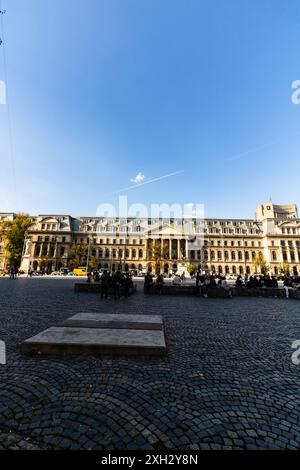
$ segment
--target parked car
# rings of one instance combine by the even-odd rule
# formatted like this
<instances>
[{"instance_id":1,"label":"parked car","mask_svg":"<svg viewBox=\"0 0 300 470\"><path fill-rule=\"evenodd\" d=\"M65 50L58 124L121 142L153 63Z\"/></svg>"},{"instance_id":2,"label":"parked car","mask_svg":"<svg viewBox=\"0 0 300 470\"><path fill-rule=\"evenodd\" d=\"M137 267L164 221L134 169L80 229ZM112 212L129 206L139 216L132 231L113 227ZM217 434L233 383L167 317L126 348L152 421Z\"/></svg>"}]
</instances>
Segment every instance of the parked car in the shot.
<instances>
[{"instance_id":1,"label":"parked car","mask_svg":"<svg viewBox=\"0 0 300 470\"><path fill-rule=\"evenodd\" d=\"M87 276L87 271L86 267L78 267L80 268L75 268L73 271L73 273L77 276Z\"/></svg>"}]
</instances>

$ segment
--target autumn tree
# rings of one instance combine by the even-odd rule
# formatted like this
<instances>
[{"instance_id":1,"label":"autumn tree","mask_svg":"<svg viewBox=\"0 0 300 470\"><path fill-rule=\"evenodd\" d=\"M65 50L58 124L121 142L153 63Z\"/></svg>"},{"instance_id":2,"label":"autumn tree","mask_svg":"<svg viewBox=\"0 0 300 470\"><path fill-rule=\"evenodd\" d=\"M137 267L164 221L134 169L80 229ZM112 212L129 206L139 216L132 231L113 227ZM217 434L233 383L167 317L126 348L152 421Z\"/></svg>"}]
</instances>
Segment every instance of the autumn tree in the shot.
<instances>
[{"instance_id":1,"label":"autumn tree","mask_svg":"<svg viewBox=\"0 0 300 470\"><path fill-rule=\"evenodd\" d=\"M266 275L269 271L269 266L263 254L261 252L256 255L254 261L254 265L257 273L257 270L259 267L261 274Z\"/></svg>"},{"instance_id":2,"label":"autumn tree","mask_svg":"<svg viewBox=\"0 0 300 470\"><path fill-rule=\"evenodd\" d=\"M286 263L285 263L280 266L280 273L284 275L290 275L290 266Z\"/></svg>"},{"instance_id":3,"label":"autumn tree","mask_svg":"<svg viewBox=\"0 0 300 470\"><path fill-rule=\"evenodd\" d=\"M1 223L0 228L0 238L4 241L7 260L9 265L13 266L17 269L20 267L24 245L26 231L32 225L32 221L28 215L19 214L12 220L6 220Z\"/></svg>"},{"instance_id":4,"label":"autumn tree","mask_svg":"<svg viewBox=\"0 0 300 470\"><path fill-rule=\"evenodd\" d=\"M73 269L86 265L88 253L88 244L78 243L73 242L70 248L69 259L69 266L72 270Z\"/></svg>"}]
</instances>

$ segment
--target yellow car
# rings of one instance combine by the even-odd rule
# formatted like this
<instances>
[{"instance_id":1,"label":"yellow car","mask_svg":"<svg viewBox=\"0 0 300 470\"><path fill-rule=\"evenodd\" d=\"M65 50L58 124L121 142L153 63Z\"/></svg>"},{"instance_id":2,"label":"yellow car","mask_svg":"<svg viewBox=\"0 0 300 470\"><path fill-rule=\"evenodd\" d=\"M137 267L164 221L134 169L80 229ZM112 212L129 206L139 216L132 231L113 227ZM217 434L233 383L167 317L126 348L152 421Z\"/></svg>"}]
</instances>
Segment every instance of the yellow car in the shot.
<instances>
[{"instance_id":1,"label":"yellow car","mask_svg":"<svg viewBox=\"0 0 300 470\"><path fill-rule=\"evenodd\" d=\"M87 276L87 272L86 268L80 267L79 268L75 268L73 271L73 273L77 276Z\"/></svg>"}]
</instances>

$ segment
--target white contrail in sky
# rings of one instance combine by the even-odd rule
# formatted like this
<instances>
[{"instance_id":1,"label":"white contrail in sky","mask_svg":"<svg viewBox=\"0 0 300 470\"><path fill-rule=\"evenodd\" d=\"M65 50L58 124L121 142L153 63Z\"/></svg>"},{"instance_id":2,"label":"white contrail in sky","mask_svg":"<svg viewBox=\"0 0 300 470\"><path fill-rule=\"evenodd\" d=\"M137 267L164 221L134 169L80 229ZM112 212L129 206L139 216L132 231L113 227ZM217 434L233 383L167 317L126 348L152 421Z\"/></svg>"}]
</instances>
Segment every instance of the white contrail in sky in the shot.
<instances>
[{"instance_id":1,"label":"white contrail in sky","mask_svg":"<svg viewBox=\"0 0 300 470\"><path fill-rule=\"evenodd\" d=\"M225 160L230 161L232 161L243 157L254 152L261 150L265 148L276 144L280 142L281 141L274 141L262 145L258 147L253 148L236 155L228 158Z\"/></svg>"},{"instance_id":2,"label":"white contrail in sky","mask_svg":"<svg viewBox=\"0 0 300 470\"><path fill-rule=\"evenodd\" d=\"M280 144L285 142L288 139L278 139L280 140L276 140L268 142L262 145L248 150L234 156L227 158L226 157L226 161L234 161L234 160L242 158L250 154L274 145ZM300 135L300 133L296 133L288 137L294 137Z\"/></svg>"},{"instance_id":3,"label":"white contrail in sky","mask_svg":"<svg viewBox=\"0 0 300 470\"><path fill-rule=\"evenodd\" d=\"M125 191L127 191L138 188L147 184L149 184L158 181L180 174L184 172L184 170L180 170L182 171L177 171L169 174L154 178L151 179L143 182L142 183L133 185L115 192L113 193L116 194Z\"/></svg>"}]
</instances>

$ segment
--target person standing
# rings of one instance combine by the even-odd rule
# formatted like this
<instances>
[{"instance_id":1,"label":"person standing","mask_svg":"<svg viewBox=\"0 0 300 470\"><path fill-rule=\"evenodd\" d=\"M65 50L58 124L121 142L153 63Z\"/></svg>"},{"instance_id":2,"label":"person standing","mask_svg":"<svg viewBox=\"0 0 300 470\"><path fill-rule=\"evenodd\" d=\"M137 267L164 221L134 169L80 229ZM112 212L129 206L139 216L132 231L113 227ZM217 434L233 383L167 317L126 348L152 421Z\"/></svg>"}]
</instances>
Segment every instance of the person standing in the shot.
<instances>
[{"instance_id":1,"label":"person standing","mask_svg":"<svg viewBox=\"0 0 300 470\"><path fill-rule=\"evenodd\" d=\"M108 295L110 282L109 274L105 271L104 271L101 277L101 286L100 290L101 298L102 300L105 296L105 299L108 299Z\"/></svg>"},{"instance_id":2,"label":"person standing","mask_svg":"<svg viewBox=\"0 0 300 470\"><path fill-rule=\"evenodd\" d=\"M151 273L150 274L149 270L145 276L144 281L144 290L145 294L150 294L150 290L153 285L153 279Z\"/></svg>"},{"instance_id":3,"label":"person standing","mask_svg":"<svg viewBox=\"0 0 300 470\"><path fill-rule=\"evenodd\" d=\"M14 267L13 265L10 269L10 275L9 279L14 280L16 279L16 272Z\"/></svg>"},{"instance_id":4,"label":"person standing","mask_svg":"<svg viewBox=\"0 0 300 470\"><path fill-rule=\"evenodd\" d=\"M120 286L122 282L122 275L120 271L119 270L113 275L112 280L112 282L114 299L116 300L117 298L120 299Z\"/></svg>"},{"instance_id":5,"label":"person standing","mask_svg":"<svg viewBox=\"0 0 300 470\"><path fill-rule=\"evenodd\" d=\"M164 279L162 274L158 274L156 281L156 287L159 294L163 293L162 292L163 285L164 283Z\"/></svg>"}]
</instances>

